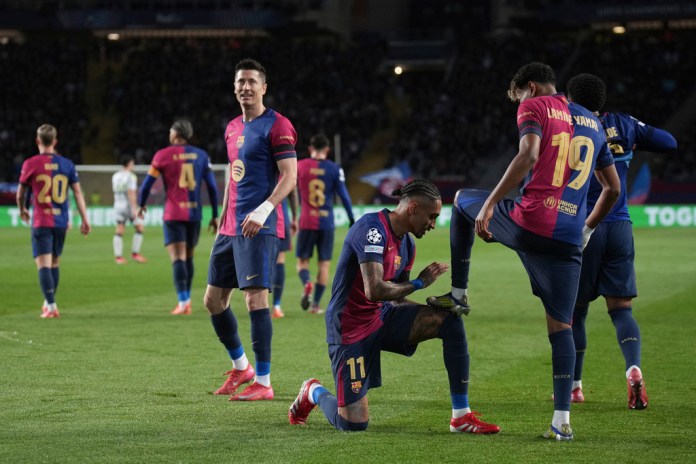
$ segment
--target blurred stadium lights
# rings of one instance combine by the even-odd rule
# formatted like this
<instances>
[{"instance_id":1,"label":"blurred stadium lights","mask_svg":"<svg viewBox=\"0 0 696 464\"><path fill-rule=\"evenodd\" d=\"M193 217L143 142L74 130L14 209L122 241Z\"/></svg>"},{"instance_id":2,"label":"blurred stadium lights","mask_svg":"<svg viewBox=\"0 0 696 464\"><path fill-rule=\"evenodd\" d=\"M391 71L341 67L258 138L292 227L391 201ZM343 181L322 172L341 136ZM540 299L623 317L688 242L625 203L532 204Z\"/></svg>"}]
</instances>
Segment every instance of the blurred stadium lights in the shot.
<instances>
[{"instance_id":1,"label":"blurred stadium lights","mask_svg":"<svg viewBox=\"0 0 696 464\"><path fill-rule=\"evenodd\" d=\"M623 34L626 32L626 28L624 26L618 25L620 26L615 26L612 28L612 32L616 34Z\"/></svg>"},{"instance_id":2,"label":"blurred stadium lights","mask_svg":"<svg viewBox=\"0 0 696 464\"><path fill-rule=\"evenodd\" d=\"M19 42L23 42L24 36L20 31L12 29L0 29L0 45L6 45L13 41Z\"/></svg>"},{"instance_id":3,"label":"blurred stadium lights","mask_svg":"<svg viewBox=\"0 0 696 464\"><path fill-rule=\"evenodd\" d=\"M236 37L265 37L269 35L269 32L259 29L129 29L127 30L98 30L94 31L94 35L99 38L105 38L113 41L118 40L142 38L213 38Z\"/></svg>"},{"instance_id":4,"label":"blurred stadium lights","mask_svg":"<svg viewBox=\"0 0 696 464\"><path fill-rule=\"evenodd\" d=\"M402 66L398 65L394 67L394 74L399 75L400 75L404 72L404 68Z\"/></svg>"}]
</instances>

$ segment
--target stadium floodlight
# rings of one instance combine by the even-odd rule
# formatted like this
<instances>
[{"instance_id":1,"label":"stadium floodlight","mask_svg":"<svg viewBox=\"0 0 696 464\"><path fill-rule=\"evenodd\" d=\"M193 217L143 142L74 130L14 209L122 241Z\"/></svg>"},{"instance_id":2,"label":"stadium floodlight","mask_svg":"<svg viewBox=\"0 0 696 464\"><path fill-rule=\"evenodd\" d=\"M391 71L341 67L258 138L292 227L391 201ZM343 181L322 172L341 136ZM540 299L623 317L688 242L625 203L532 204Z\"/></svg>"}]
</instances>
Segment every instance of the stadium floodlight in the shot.
<instances>
[{"instance_id":1,"label":"stadium floodlight","mask_svg":"<svg viewBox=\"0 0 696 464\"><path fill-rule=\"evenodd\" d=\"M394 67L394 72L396 75L400 75L402 74L404 70L402 66L397 65L397 66Z\"/></svg>"},{"instance_id":2,"label":"stadium floodlight","mask_svg":"<svg viewBox=\"0 0 696 464\"><path fill-rule=\"evenodd\" d=\"M107 34L107 39L112 41L116 41L120 39L120 34L116 33L111 33Z\"/></svg>"},{"instance_id":3,"label":"stadium floodlight","mask_svg":"<svg viewBox=\"0 0 696 464\"><path fill-rule=\"evenodd\" d=\"M623 34L626 32L626 28L623 26L615 26L612 28L612 32L616 34Z\"/></svg>"}]
</instances>

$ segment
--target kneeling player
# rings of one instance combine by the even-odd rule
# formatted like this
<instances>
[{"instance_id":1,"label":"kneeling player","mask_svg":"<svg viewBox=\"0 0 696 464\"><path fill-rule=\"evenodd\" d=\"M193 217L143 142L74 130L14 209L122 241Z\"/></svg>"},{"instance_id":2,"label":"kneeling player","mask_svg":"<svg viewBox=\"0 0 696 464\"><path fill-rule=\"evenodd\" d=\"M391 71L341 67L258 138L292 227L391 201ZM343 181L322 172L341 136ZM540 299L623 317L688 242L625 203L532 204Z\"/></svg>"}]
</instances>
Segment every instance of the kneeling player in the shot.
<instances>
[{"instance_id":1,"label":"kneeling player","mask_svg":"<svg viewBox=\"0 0 696 464\"><path fill-rule=\"evenodd\" d=\"M411 356L421 341L442 338L444 359L449 378L452 407L450 431L487 434L500 432L499 426L479 421L477 413L471 412L468 401L469 357L463 321L453 313L407 301L406 296L431 284L449 268L445 263L431 263L414 280L409 279L415 255L415 244L409 233L419 238L434 227L442 206L438 188L426 180L416 180L393 192L401 201L393 213L385 209L380 212L365 215L350 229L343 246L326 315L327 339L337 393L333 395L314 378L304 382L296 399L289 408L288 416L291 424L304 424L313 408L318 405L330 423L338 430L361 431L367 428L369 418L367 395L369 389L381 386L380 352L384 350Z\"/></svg>"}]
</instances>

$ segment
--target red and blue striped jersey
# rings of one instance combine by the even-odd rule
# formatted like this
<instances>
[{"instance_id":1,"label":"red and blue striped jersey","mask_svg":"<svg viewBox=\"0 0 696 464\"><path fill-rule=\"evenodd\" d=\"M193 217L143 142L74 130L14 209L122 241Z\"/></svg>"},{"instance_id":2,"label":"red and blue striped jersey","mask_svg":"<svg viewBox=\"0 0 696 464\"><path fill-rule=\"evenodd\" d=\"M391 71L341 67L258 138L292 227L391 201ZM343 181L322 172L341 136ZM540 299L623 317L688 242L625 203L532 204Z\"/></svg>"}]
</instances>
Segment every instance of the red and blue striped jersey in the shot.
<instances>
[{"instance_id":1,"label":"red and blue striped jersey","mask_svg":"<svg viewBox=\"0 0 696 464\"><path fill-rule=\"evenodd\" d=\"M526 100L519 106L517 117L520 138L529 133L537 135L541 138L538 160L527 176L511 216L518 225L538 235L578 245L582 244L582 230L586 216L586 202L589 180L595 170L614 164L599 120L583 107L568 102L562 93L550 96L537 97Z\"/></svg>"},{"instance_id":2,"label":"red and blue striped jersey","mask_svg":"<svg viewBox=\"0 0 696 464\"><path fill-rule=\"evenodd\" d=\"M220 226L220 233L229 236L243 235L241 225L246 216L268 199L277 185L279 174L277 162L284 159L295 158L296 132L290 121L279 113L271 109L266 109L262 115L246 123L241 115L230 122L225 131L225 138L230 166L227 209ZM281 204L278 204L258 233L274 235L285 238L284 222Z\"/></svg>"},{"instance_id":3,"label":"red and blue striped jersey","mask_svg":"<svg viewBox=\"0 0 696 464\"><path fill-rule=\"evenodd\" d=\"M201 194L201 185L211 171L210 161L207 153L200 148L190 145L172 145L158 151L154 156L148 174L155 178L161 174L166 193L166 198L163 218L167 221L200 221L202 217Z\"/></svg>"},{"instance_id":4,"label":"red and blue striped jersey","mask_svg":"<svg viewBox=\"0 0 696 464\"><path fill-rule=\"evenodd\" d=\"M341 167L332 161L308 158L298 161L298 188L301 201L301 211L299 223L300 229L317 230L335 229L333 208L335 196L338 194L345 209L350 218L352 218L352 205L345 184L345 176Z\"/></svg>"},{"instance_id":5,"label":"red and blue striped jersey","mask_svg":"<svg viewBox=\"0 0 696 464\"><path fill-rule=\"evenodd\" d=\"M411 271L415 255L415 242L409 234L399 237L393 232L389 218L389 211L385 209L377 213L364 214L348 231L336 268L336 272L333 282L331 299L328 305L326 314L327 340L328 344L349 344L362 340L384 325L380 317L382 302L367 300L360 264L367 262L376 262L382 264L384 272L383 277L384 281L397 282L402 280L402 273Z\"/></svg>"},{"instance_id":6,"label":"red and blue striped jersey","mask_svg":"<svg viewBox=\"0 0 696 464\"><path fill-rule=\"evenodd\" d=\"M42 153L25 160L22 166L19 182L31 188L33 195L33 212L32 227L43 227L67 228L69 223L69 211L68 190L71 185L79 181L76 169L72 161L57 154Z\"/></svg>"}]
</instances>

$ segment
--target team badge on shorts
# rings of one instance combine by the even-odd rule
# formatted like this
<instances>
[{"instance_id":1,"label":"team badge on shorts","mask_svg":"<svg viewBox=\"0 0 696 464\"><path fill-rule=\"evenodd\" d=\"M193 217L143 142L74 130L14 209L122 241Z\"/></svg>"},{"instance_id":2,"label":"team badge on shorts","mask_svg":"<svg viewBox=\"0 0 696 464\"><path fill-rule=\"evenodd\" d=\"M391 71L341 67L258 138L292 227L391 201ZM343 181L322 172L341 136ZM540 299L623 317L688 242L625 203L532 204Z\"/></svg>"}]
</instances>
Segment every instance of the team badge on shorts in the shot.
<instances>
[{"instance_id":1,"label":"team badge on shorts","mask_svg":"<svg viewBox=\"0 0 696 464\"><path fill-rule=\"evenodd\" d=\"M362 387L362 382L360 381L354 381L356 382L351 382L351 389L355 394L359 393Z\"/></svg>"},{"instance_id":2,"label":"team badge on shorts","mask_svg":"<svg viewBox=\"0 0 696 464\"><path fill-rule=\"evenodd\" d=\"M375 228L371 228L368 232L366 237L369 242L374 244L378 243L382 240L382 236L380 232Z\"/></svg>"}]
</instances>

